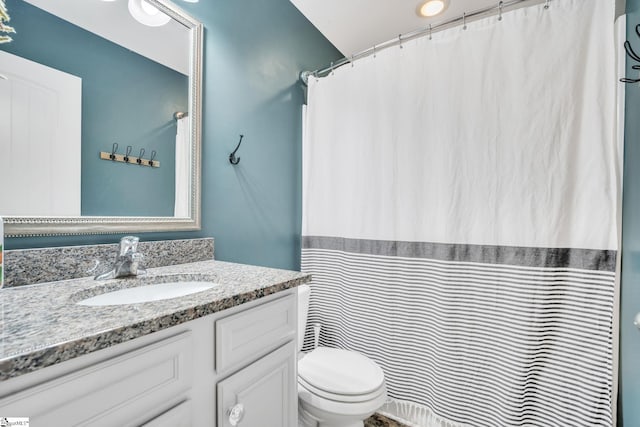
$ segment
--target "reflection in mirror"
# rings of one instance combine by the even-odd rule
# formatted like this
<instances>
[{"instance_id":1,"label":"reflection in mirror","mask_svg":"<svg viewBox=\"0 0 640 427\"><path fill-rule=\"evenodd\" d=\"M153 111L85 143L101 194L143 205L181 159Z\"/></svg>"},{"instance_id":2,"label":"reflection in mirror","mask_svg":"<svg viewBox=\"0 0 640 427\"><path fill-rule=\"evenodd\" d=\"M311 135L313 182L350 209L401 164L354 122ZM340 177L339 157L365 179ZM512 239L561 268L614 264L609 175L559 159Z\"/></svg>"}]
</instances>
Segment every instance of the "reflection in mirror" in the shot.
<instances>
[{"instance_id":1,"label":"reflection in mirror","mask_svg":"<svg viewBox=\"0 0 640 427\"><path fill-rule=\"evenodd\" d=\"M78 217L75 222L68 219L51 221L78 225L92 221L109 231L142 231L197 228L199 224L199 205L198 144L200 58L193 55L200 52L201 25L164 0L128 0L111 1L87 0L4 0L15 32L10 43L0 44L0 168L4 177L11 177L9 184L0 185L0 217ZM185 218L173 228L166 222L154 228L150 219L145 217ZM146 224L147 230L125 225L126 218L109 219L103 217L126 217ZM84 232L76 227L70 233ZM110 222L121 223L115 229Z\"/></svg>"}]
</instances>

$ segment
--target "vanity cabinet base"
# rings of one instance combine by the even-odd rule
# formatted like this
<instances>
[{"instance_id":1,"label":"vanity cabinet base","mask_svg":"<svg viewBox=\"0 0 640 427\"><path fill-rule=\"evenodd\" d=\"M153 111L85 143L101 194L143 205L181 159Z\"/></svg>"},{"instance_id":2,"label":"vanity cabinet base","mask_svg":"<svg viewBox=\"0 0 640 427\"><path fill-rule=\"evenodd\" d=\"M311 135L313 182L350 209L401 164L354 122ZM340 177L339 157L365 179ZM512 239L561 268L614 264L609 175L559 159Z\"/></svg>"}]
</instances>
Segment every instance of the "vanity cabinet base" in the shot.
<instances>
[{"instance_id":1,"label":"vanity cabinet base","mask_svg":"<svg viewBox=\"0 0 640 427\"><path fill-rule=\"evenodd\" d=\"M296 289L292 289L204 317L9 380L0 383L0 417L29 417L31 427L107 426L188 427L226 426L228 403L237 399L245 401L250 411L245 422L238 426L294 427L297 416L296 352L295 333L283 332L283 325L294 330L296 319L290 317L296 310ZM242 325L236 340L246 336L252 325L273 325L282 339L278 341L264 341L252 357L243 351L241 361L228 358L225 370L215 370L215 338L217 321L222 325ZM250 422L259 411L260 424Z\"/></svg>"}]
</instances>

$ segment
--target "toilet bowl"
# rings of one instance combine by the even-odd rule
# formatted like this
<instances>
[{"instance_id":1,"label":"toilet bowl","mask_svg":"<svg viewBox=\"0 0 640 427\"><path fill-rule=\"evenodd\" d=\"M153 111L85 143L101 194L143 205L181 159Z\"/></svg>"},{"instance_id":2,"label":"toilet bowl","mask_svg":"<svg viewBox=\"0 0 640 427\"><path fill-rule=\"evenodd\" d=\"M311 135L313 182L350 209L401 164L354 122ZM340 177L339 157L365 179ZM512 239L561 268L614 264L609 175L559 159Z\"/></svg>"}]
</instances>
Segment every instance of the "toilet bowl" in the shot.
<instances>
[{"instance_id":1,"label":"toilet bowl","mask_svg":"<svg viewBox=\"0 0 640 427\"><path fill-rule=\"evenodd\" d=\"M374 361L355 351L322 347L318 347L298 359L298 381L299 425L306 427L363 427L363 421L381 407L386 400L386 389L383 371ZM310 293L309 286L303 285L298 288L298 297L299 327L298 334L300 351L304 336Z\"/></svg>"}]
</instances>

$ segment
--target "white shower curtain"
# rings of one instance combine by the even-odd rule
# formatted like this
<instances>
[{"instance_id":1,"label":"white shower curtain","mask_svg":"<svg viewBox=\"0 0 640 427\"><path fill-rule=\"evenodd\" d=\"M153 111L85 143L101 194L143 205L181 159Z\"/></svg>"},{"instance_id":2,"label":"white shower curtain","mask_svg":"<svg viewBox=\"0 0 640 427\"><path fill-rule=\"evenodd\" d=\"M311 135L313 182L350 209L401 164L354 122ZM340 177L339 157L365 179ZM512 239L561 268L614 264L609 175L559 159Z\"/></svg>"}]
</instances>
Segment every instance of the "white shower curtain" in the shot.
<instances>
[{"instance_id":1,"label":"white shower curtain","mask_svg":"<svg viewBox=\"0 0 640 427\"><path fill-rule=\"evenodd\" d=\"M190 128L190 117L184 117L177 120L176 146L175 153L175 199L174 216L179 217L190 217L190 183L191 159Z\"/></svg>"},{"instance_id":2,"label":"white shower curtain","mask_svg":"<svg viewBox=\"0 0 640 427\"><path fill-rule=\"evenodd\" d=\"M310 79L303 151L303 233L302 268L314 276L310 321L323 323L322 344L359 350L380 363L385 370L390 397L411 403L455 424L477 426L612 426L613 342L612 327L617 251L617 203L620 190L619 152L615 136L615 83L614 2L605 0L554 0L548 10L537 4L475 22L402 44L339 69L326 78Z\"/></svg>"}]
</instances>

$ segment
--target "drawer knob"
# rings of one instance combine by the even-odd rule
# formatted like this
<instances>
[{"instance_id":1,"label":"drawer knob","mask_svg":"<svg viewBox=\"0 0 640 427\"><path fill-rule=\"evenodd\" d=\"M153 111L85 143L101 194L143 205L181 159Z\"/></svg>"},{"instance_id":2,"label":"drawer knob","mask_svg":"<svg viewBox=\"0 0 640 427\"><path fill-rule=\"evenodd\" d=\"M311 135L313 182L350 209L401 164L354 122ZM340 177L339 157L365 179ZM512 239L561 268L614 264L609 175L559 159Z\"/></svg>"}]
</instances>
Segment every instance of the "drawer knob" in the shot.
<instances>
[{"instance_id":1,"label":"drawer knob","mask_svg":"<svg viewBox=\"0 0 640 427\"><path fill-rule=\"evenodd\" d=\"M232 426L237 426L240 422L242 419L244 415L244 406L240 403L239 403L230 408L228 412L229 418L229 424Z\"/></svg>"}]
</instances>

